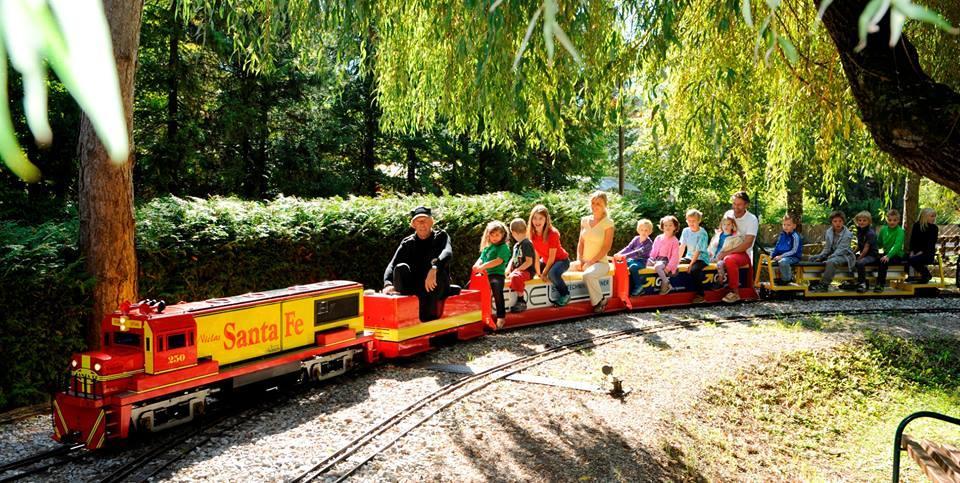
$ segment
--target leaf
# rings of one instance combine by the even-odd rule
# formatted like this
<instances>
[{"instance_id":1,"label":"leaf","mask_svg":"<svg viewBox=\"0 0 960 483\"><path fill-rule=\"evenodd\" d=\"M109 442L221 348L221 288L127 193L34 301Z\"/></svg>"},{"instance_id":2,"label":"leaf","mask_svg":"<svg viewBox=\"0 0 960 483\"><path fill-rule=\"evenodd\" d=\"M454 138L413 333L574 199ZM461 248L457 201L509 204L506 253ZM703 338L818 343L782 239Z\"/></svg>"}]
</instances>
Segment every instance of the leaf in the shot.
<instances>
[{"instance_id":1,"label":"leaf","mask_svg":"<svg viewBox=\"0 0 960 483\"><path fill-rule=\"evenodd\" d=\"M4 18L3 39L9 48L10 63L23 75L24 105L28 126L39 144L48 144L52 138L52 132L47 117L46 68L43 62L43 51L45 42L41 31L30 27L36 24L35 13L23 0L10 0L0 3L0 17Z\"/></svg>"},{"instance_id":2,"label":"leaf","mask_svg":"<svg viewBox=\"0 0 960 483\"><path fill-rule=\"evenodd\" d=\"M798 53L795 47L792 43L787 37L783 36L778 36L777 39L780 46L787 58L787 59L791 65L795 65L799 59Z\"/></svg>"},{"instance_id":3,"label":"leaf","mask_svg":"<svg viewBox=\"0 0 960 483\"><path fill-rule=\"evenodd\" d=\"M129 140L110 34L101 2L97 0L48 0L60 28L63 44L51 41L48 54L53 68L91 121L113 162L126 162L129 157Z\"/></svg>"},{"instance_id":4,"label":"leaf","mask_svg":"<svg viewBox=\"0 0 960 483\"><path fill-rule=\"evenodd\" d=\"M858 32L859 42L855 49L856 53L862 50L866 47L867 41L867 36L871 28L876 23L871 19L879 12L885 12L889 5L889 0L871 0L864 9L858 20ZM879 15L882 17L882 13Z\"/></svg>"},{"instance_id":5,"label":"leaf","mask_svg":"<svg viewBox=\"0 0 960 483\"><path fill-rule=\"evenodd\" d=\"M911 19L929 23L947 32L955 35L960 33L960 29L953 26L939 14L921 5L915 4L908 0L900 0L894 2L894 11L899 10L907 17Z\"/></svg>"},{"instance_id":6,"label":"leaf","mask_svg":"<svg viewBox=\"0 0 960 483\"><path fill-rule=\"evenodd\" d=\"M545 10L544 17L543 35L548 58L552 60L555 54L554 35L553 29L556 25L556 19L557 6L555 1L551 0L546 0L544 3Z\"/></svg>"},{"instance_id":7,"label":"leaf","mask_svg":"<svg viewBox=\"0 0 960 483\"><path fill-rule=\"evenodd\" d=\"M40 170L27 159L16 140L9 110L7 86L7 57L3 42L0 42L0 156L11 171L26 182L37 182L40 178Z\"/></svg>"},{"instance_id":8,"label":"leaf","mask_svg":"<svg viewBox=\"0 0 960 483\"><path fill-rule=\"evenodd\" d=\"M906 16L898 9L894 8L890 14L890 33L889 46L894 47L897 43L901 35L904 24L906 20Z\"/></svg>"},{"instance_id":9,"label":"leaf","mask_svg":"<svg viewBox=\"0 0 960 483\"><path fill-rule=\"evenodd\" d=\"M741 0L741 12L745 22L748 26L752 28L754 26L752 17L750 0Z\"/></svg>"},{"instance_id":10,"label":"leaf","mask_svg":"<svg viewBox=\"0 0 960 483\"><path fill-rule=\"evenodd\" d=\"M583 62L577 50L560 26L556 24L554 32L557 38L568 52L569 52L576 62L582 66Z\"/></svg>"},{"instance_id":11,"label":"leaf","mask_svg":"<svg viewBox=\"0 0 960 483\"><path fill-rule=\"evenodd\" d=\"M821 3L817 13L815 24L821 22L824 14L828 7L832 4L834 0L821 0Z\"/></svg>"},{"instance_id":12,"label":"leaf","mask_svg":"<svg viewBox=\"0 0 960 483\"><path fill-rule=\"evenodd\" d=\"M513 62L513 70L517 69L523 54L527 47L531 36L536 25L543 10L542 4L537 10L529 23L524 37Z\"/></svg>"}]
</instances>

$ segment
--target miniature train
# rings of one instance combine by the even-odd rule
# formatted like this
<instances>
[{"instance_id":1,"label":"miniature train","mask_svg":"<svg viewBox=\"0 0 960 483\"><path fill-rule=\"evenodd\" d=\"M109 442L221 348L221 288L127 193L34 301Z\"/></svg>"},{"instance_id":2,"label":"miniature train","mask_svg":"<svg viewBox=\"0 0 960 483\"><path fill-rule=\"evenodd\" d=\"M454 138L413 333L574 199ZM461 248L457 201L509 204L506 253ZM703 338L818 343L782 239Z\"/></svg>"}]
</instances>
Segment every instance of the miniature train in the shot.
<instances>
[{"instance_id":1,"label":"miniature train","mask_svg":"<svg viewBox=\"0 0 960 483\"><path fill-rule=\"evenodd\" d=\"M440 339L468 340L496 330L490 286L484 273L472 273L470 287L447 298L441 319L420 322L417 297L365 292L359 283L343 281L322 282L290 288L167 306L162 302L126 303L102 320L102 348L71 356L67 386L53 400L53 438L63 443L82 443L91 450L129 437L133 432L154 432L191 421L203 414L207 405L218 393L281 377L317 381L339 376L359 365L375 364L378 360L407 357L427 351ZM631 297L626 263L619 259L600 284L609 301L603 313L689 305L694 297L684 265L671 281L674 291L660 296L658 278L652 269L641 270L642 294ZM525 284L527 311L507 314L504 329L595 315L579 272L569 272L563 276L570 290L571 302L560 308L552 303L558 297L549 281L531 280ZM803 281L817 278L815 266L804 267L799 274L800 285L777 285L770 258L760 255L755 279L752 267L742 267L738 291L743 302L759 299L758 289L767 294L797 292L804 296L901 296L944 287L942 261L940 265L940 284L906 285L892 268L888 277L896 288L880 294L834 293L807 293ZM705 269L706 286L716 286L717 269L712 264ZM706 291L706 302L718 302L727 288ZM505 294L509 305L516 294Z\"/></svg>"}]
</instances>

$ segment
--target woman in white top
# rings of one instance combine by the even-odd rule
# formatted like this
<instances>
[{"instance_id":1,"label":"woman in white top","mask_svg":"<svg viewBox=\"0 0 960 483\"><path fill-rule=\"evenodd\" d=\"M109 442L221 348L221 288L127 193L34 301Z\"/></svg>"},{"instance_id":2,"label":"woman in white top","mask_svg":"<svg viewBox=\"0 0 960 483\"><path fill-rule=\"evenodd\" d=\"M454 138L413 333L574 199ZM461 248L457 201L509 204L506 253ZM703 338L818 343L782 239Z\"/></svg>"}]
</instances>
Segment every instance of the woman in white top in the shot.
<instances>
[{"instance_id":1,"label":"woman in white top","mask_svg":"<svg viewBox=\"0 0 960 483\"><path fill-rule=\"evenodd\" d=\"M594 307L594 312L598 313L604 310L608 301L601 292L600 279L608 275L610 268L608 262L608 254L612 246L614 234L614 225L607 213L607 196L605 192L597 191L590 195L590 201L592 216L588 216L581 219L581 228L577 252L577 260L571 266L571 270L583 272L582 277L588 291L591 303Z\"/></svg>"}]
</instances>

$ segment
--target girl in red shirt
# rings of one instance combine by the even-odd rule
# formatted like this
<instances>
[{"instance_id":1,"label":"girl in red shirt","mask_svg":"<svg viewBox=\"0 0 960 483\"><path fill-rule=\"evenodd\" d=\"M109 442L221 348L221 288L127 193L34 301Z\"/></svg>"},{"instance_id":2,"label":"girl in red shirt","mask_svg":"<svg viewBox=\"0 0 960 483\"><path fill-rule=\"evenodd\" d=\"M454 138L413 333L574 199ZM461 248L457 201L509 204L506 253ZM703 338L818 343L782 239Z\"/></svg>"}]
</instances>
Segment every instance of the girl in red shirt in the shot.
<instances>
[{"instance_id":1,"label":"girl in red shirt","mask_svg":"<svg viewBox=\"0 0 960 483\"><path fill-rule=\"evenodd\" d=\"M553 301L556 306L565 306L570 300L569 289L561 276L570 268L569 254L561 246L559 230L553 227L548 209L543 204L538 204L531 210L528 222L528 238L532 241L536 253L540 260L537 276L544 280L548 279L553 285L557 295Z\"/></svg>"}]
</instances>

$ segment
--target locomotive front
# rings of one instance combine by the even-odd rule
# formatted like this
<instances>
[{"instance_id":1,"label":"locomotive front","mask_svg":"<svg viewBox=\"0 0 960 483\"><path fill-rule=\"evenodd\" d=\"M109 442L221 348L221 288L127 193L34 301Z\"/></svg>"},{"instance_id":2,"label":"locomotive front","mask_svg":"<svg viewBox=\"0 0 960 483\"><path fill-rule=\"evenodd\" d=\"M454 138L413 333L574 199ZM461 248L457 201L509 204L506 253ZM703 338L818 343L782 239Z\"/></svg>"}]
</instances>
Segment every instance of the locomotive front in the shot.
<instances>
[{"instance_id":1,"label":"locomotive front","mask_svg":"<svg viewBox=\"0 0 960 483\"><path fill-rule=\"evenodd\" d=\"M143 347L144 329L149 311L145 310L141 313L131 313L130 304L126 302L120 310L104 317L101 326L102 346L100 350L73 354L70 359L64 390L57 394L53 403L53 439L66 443L82 443L89 449L101 448L105 443L109 428L116 430L118 417L110 407L112 396L126 389L129 379L144 372L144 354Z\"/></svg>"}]
</instances>

